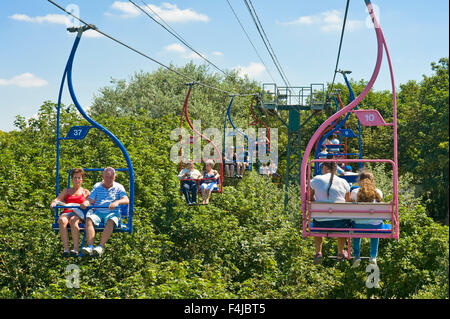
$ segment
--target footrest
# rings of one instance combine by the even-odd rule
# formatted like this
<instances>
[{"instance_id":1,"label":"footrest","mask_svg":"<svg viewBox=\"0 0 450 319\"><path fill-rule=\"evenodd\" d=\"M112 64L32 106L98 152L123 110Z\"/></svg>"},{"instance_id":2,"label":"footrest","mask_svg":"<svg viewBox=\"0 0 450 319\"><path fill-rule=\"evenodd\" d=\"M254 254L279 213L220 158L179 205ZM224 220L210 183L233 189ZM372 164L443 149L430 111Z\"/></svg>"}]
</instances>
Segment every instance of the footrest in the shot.
<instances>
[{"instance_id":1,"label":"footrest","mask_svg":"<svg viewBox=\"0 0 450 319\"><path fill-rule=\"evenodd\" d=\"M127 225L122 223L119 223L119 226L114 228L113 232L128 232L129 230ZM98 232L103 232L105 226L103 223L99 223L99 226L95 227L95 231ZM57 233L59 232L59 224L57 223L53 223L52 225L52 229ZM85 225L84 223L80 223L79 225L80 231L84 231L85 229ZM67 228L70 232L70 225L68 225Z\"/></svg>"}]
</instances>

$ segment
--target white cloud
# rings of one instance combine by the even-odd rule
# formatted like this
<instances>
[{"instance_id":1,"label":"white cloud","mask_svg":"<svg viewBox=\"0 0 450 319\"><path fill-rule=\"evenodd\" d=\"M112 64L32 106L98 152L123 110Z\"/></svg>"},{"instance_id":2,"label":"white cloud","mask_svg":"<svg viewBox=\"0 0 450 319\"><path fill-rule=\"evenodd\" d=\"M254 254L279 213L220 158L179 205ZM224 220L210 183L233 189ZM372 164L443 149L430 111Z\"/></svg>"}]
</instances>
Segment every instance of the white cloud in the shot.
<instances>
[{"instance_id":1,"label":"white cloud","mask_svg":"<svg viewBox=\"0 0 450 319\"><path fill-rule=\"evenodd\" d=\"M23 74L12 77L14 78L8 79L1 79L0 77L0 86L16 86L25 88L36 87L40 87L44 86L48 84L48 82L42 79L41 79L30 73L23 73Z\"/></svg>"},{"instance_id":2,"label":"white cloud","mask_svg":"<svg viewBox=\"0 0 450 319\"><path fill-rule=\"evenodd\" d=\"M185 58L194 60L198 59L202 59L201 58L197 53L190 51L192 52L186 53L188 54L184 56ZM203 53L199 52L203 57L207 58L207 55Z\"/></svg>"},{"instance_id":3,"label":"white cloud","mask_svg":"<svg viewBox=\"0 0 450 319\"><path fill-rule=\"evenodd\" d=\"M302 16L295 20L287 22L283 22L279 24L286 25L310 25L314 23L314 17L310 16Z\"/></svg>"},{"instance_id":4,"label":"white cloud","mask_svg":"<svg viewBox=\"0 0 450 319\"><path fill-rule=\"evenodd\" d=\"M173 43L164 47L163 50L167 53L174 53L185 59L193 59L193 60L202 58L199 55L183 46L183 45L177 43ZM200 53L204 58L207 55L200 52Z\"/></svg>"},{"instance_id":5,"label":"white cloud","mask_svg":"<svg viewBox=\"0 0 450 319\"><path fill-rule=\"evenodd\" d=\"M175 43L168 45L164 47L164 50L170 52L185 53L187 51L185 47L179 44Z\"/></svg>"},{"instance_id":6,"label":"white cloud","mask_svg":"<svg viewBox=\"0 0 450 319\"><path fill-rule=\"evenodd\" d=\"M44 16L31 17L27 15L23 14L15 14L11 16L8 18L18 21L28 22L35 23L47 23L62 24L66 25L70 24L71 20L70 19L67 15L59 14L48 14Z\"/></svg>"},{"instance_id":7,"label":"white cloud","mask_svg":"<svg viewBox=\"0 0 450 319\"><path fill-rule=\"evenodd\" d=\"M74 22L72 18L66 15L60 14L50 14L43 16L30 17L30 16L23 14L15 14L9 17L9 18L17 21L33 23L46 23L59 24L67 26L73 26ZM83 33L83 36L89 38L99 38L103 36L101 34L93 30L88 30ZM74 37L77 34L72 33Z\"/></svg>"},{"instance_id":8,"label":"white cloud","mask_svg":"<svg viewBox=\"0 0 450 319\"><path fill-rule=\"evenodd\" d=\"M340 11L336 10L330 10L332 11L327 11L322 13L323 21L326 24L331 25L335 24L339 24L343 21L341 21L340 13L341 15Z\"/></svg>"},{"instance_id":9,"label":"white cloud","mask_svg":"<svg viewBox=\"0 0 450 319\"><path fill-rule=\"evenodd\" d=\"M152 10L163 19L168 22L182 23L194 21L199 22L209 22L210 18L206 15L197 12L192 9L181 9L175 4L164 2L159 6L151 4L148 4L148 8L145 6L140 6L145 10L151 15L154 15ZM114 10L122 12L121 18L132 18L140 16L143 13L130 2L115 1L111 7ZM107 15L111 15L110 13L106 13Z\"/></svg>"},{"instance_id":10,"label":"white cloud","mask_svg":"<svg viewBox=\"0 0 450 319\"><path fill-rule=\"evenodd\" d=\"M237 70L238 74L240 77L244 77L246 75L250 78L256 78L262 74L266 69L264 65L260 63L251 62L248 66L238 66L233 69Z\"/></svg>"},{"instance_id":11,"label":"white cloud","mask_svg":"<svg viewBox=\"0 0 450 319\"><path fill-rule=\"evenodd\" d=\"M346 25L346 29L350 30L348 31L353 31L359 29L364 26L364 22L360 20L347 20Z\"/></svg>"},{"instance_id":12,"label":"white cloud","mask_svg":"<svg viewBox=\"0 0 450 319\"><path fill-rule=\"evenodd\" d=\"M343 12L338 10L329 10L316 15L302 16L292 21L284 22L279 23L286 26L291 25L298 25L305 26L318 25L321 31L326 32L333 32L342 30L343 18ZM353 20L347 19L346 25L346 29L350 31L356 30L360 28L364 25L364 21L358 20Z\"/></svg>"},{"instance_id":13,"label":"white cloud","mask_svg":"<svg viewBox=\"0 0 450 319\"><path fill-rule=\"evenodd\" d=\"M186 22L194 21L203 22L209 22L210 18L206 15L198 13L191 9L185 9L183 10L178 8L177 5L164 2L159 7L155 5L149 4L148 6L154 11L162 18L168 22L181 22L179 23Z\"/></svg>"},{"instance_id":14,"label":"white cloud","mask_svg":"<svg viewBox=\"0 0 450 319\"><path fill-rule=\"evenodd\" d=\"M99 38L103 37L103 35L94 30L90 29L91 30L88 30L84 32L83 33L83 37L92 38Z\"/></svg>"},{"instance_id":15,"label":"white cloud","mask_svg":"<svg viewBox=\"0 0 450 319\"><path fill-rule=\"evenodd\" d=\"M222 52L218 51L213 51L212 53L214 56L221 57L224 55Z\"/></svg>"},{"instance_id":16,"label":"white cloud","mask_svg":"<svg viewBox=\"0 0 450 319\"><path fill-rule=\"evenodd\" d=\"M118 11L122 12L121 18L131 18L139 16L142 12L131 3L129 2L124 2L116 1L112 4L111 8Z\"/></svg>"}]
</instances>

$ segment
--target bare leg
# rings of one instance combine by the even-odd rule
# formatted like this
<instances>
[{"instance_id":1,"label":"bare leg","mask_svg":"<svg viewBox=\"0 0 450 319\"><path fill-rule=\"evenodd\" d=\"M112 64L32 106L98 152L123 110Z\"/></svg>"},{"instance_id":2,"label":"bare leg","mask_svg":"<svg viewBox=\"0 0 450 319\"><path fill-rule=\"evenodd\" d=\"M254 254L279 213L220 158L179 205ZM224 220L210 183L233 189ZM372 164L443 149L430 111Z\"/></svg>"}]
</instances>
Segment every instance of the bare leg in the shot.
<instances>
[{"instance_id":1,"label":"bare leg","mask_svg":"<svg viewBox=\"0 0 450 319\"><path fill-rule=\"evenodd\" d=\"M78 251L79 245L79 230L80 232L79 226L80 218L77 216L73 216L69 221L71 228L71 233L73 242L73 246L75 251Z\"/></svg>"},{"instance_id":2,"label":"bare leg","mask_svg":"<svg viewBox=\"0 0 450 319\"><path fill-rule=\"evenodd\" d=\"M205 204L209 204L209 199L211 194L211 190L207 189L209 190L206 190L206 195L207 197L205 201Z\"/></svg>"},{"instance_id":3,"label":"bare leg","mask_svg":"<svg viewBox=\"0 0 450 319\"><path fill-rule=\"evenodd\" d=\"M322 248L323 238L321 237L315 237L315 244L316 250L316 254L319 253L321 254L322 252Z\"/></svg>"},{"instance_id":4,"label":"bare leg","mask_svg":"<svg viewBox=\"0 0 450 319\"><path fill-rule=\"evenodd\" d=\"M343 253L345 246L346 242L346 238L340 237L337 239L338 253L339 254Z\"/></svg>"},{"instance_id":5,"label":"bare leg","mask_svg":"<svg viewBox=\"0 0 450 319\"><path fill-rule=\"evenodd\" d=\"M88 245L92 245L94 244L95 232L94 226L92 220L89 218L87 218L85 226L86 236L87 241Z\"/></svg>"},{"instance_id":6,"label":"bare leg","mask_svg":"<svg viewBox=\"0 0 450 319\"><path fill-rule=\"evenodd\" d=\"M228 164L225 166L226 170L227 177L230 177L228 178L232 177L231 172L231 170L232 166Z\"/></svg>"},{"instance_id":7,"label":"bare leg","mask_svg":"<svg viewBox=\"0 0 450 319\"><path fill-rule=\"evenodd\" d=\"M100 244L103 248L109 239L112 233L113 233L115 223L111 220L108 220L101 237Z\"/></svg>"},{"instance_id":8,"label":"bare leg","mask_svg":"<svg viewBox=\"0 0 450 319\"><path fill-rule=\"evenodd\" d=\"M67 226L69 221L68 220L66 216L63 216L58 219L58 220L60 236L63 244L64 251L68 251L69 250L68 239L68 233Z\"/></svg>"},{"instance_id":9,"label":"bare leg","mask_svg":"<svg viewBox=\"0 0 450 319\"><path fill-rule=\"evenodd\" d=\"M206 189L204 188L201 189L202 193L202 204L205 204L206 194Z\"/></svg>"}]
</instances>

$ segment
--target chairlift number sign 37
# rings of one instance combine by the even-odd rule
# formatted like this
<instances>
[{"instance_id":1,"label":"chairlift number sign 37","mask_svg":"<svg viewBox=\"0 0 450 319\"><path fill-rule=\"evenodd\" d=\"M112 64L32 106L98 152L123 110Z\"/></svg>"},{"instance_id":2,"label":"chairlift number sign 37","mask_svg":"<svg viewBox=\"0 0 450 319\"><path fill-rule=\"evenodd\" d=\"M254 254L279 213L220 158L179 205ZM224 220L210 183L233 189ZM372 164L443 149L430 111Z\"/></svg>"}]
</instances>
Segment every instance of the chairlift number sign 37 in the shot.
<instances>
[{"instance_id":1,"label":"chairlift number sign 37","mask_svg":"<svg viewBox=\"0 0 450 319\"><path fill-rule=\"evenodd\" d=\"M71 127L65 139L84 139L92 127L90 126L75 126Z\"/></svg>"}]
</instances>

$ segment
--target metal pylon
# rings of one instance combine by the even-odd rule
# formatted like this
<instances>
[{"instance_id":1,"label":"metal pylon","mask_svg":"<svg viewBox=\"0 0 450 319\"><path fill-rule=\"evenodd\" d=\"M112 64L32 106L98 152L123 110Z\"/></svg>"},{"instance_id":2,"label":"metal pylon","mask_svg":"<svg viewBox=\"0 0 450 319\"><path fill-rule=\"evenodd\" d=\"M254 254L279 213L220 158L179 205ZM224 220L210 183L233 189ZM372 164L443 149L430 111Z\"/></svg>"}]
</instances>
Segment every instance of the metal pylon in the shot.
<instances>
[{"instance_id":1,"label":"metal pylon","mask_svg":"<svg viewBox=\"0 0 450 319\"><path fill-rule=\"evenodd\" d=\"M312 84L307 87L277 87L276 84L271 83L269 84L263 84L263 90L262 107L275 111L279 120L287 127L288 131L287 158L285 181L284 211L287 212L290 195L290 188L295 185L300 186L300 176L302 158L301 145L301 129L318 111L323 109L325 105L324 84ZM302 123L300 122L301 118L301 111L311 110L315 111ZM282 119L279 113L281 111L288 111L288 122ZM296 197L299 198L299 194L295 194Z\"/></svg>"}]
</instances>

